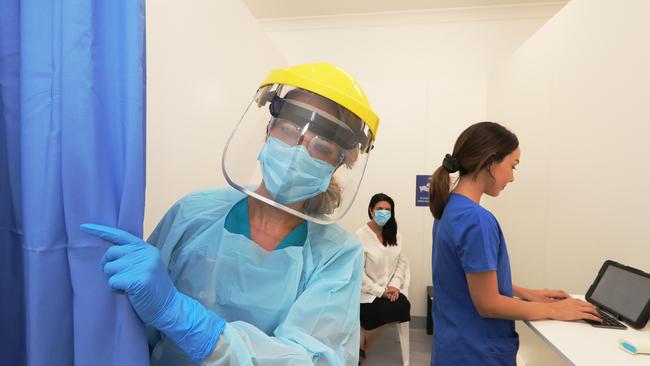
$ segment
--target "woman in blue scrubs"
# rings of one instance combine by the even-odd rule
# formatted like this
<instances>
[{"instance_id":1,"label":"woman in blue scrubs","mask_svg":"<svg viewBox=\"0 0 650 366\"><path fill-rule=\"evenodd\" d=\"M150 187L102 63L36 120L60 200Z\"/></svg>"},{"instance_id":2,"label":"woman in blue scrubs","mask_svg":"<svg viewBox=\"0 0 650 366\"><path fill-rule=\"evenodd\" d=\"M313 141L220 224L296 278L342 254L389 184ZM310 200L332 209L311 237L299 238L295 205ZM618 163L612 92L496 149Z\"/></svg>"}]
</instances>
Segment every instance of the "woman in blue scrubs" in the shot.
<instances>
[{"instance_id":1,"label":"woman in blue scrubs","mask_svg":"<svg viewBox=\"0 0 650 366\"><path fill-rule=\"evenodd\" d=\"M565 320L586 319L599 320L595 308L589 303L572 298L562 290L532 290L512 284L509 259L504 237L498 222L493 214L479 204L484 193L495 198L514 178L514 171L520 160L519 142L514 134L497 123L481 122L471 126L461 133L455 144L453 153L446 155L440 167L433 173L430 188L430 209L435 219L433 227L432 273L435 295L433 299L432 312L435 327L430 365L515 365L519 342L513 320L528 320L549 319ZM458 178L452 188L450 174L458 173Z\"/></svg>"},{"instance_id":2,"label":"woman in blue scrubs","mask_svg":"<svg viewBox=\"0 0 650 366\"><path fill-rule=\"evenodd\" d=\"M138 315L150 328L151 363L158 366L211 365L357 365L359 350L359 305L364 253L358 240L334 223L348 210L358 189L379 122L362 89L350 75L334 65L318 62L272 71L260 87L229 140L222 158L222 170L231 187L197 192L184 197L171 208L157 226L147 243L119 229L93 224L82 225L84 231L118 244L108 249L102 262L110 287L125 292Z\"/></svg>"}]
</instances>

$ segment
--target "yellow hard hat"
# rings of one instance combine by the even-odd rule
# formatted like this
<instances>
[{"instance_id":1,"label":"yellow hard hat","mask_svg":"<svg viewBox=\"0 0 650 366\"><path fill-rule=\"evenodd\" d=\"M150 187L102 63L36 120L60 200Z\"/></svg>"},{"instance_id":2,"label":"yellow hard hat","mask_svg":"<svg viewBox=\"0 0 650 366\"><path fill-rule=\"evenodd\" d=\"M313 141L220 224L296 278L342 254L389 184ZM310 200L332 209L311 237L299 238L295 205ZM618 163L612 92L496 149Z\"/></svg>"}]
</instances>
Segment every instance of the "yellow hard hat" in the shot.
<instances>
[{"instance_id":1,"label":"yellow hard hat","mask_svg":"<svg viewBox=\"0 0 650 366\"><path fill-rule=\"evenodd\" d=\"M348 109L366 123L375 139L379 124L379 118L373 110L364 91L352 76L337 66L324 62L316 63L302 64L283 69L272 70L260 86L260 88L273 84L283 84L298 87L320 95L329 99Z\"/></svg>"}]
</instances>

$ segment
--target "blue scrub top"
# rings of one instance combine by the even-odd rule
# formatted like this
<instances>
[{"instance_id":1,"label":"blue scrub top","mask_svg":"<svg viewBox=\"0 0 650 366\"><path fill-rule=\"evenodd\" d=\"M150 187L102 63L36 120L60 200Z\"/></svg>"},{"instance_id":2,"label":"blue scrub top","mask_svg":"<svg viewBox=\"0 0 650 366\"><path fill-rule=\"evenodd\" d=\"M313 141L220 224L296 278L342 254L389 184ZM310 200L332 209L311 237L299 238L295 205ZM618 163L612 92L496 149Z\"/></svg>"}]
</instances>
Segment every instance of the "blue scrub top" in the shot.
<instances>
[{"instance_id":1,"label":"blue scrub top","mask_svg":"<svg viewBox=\"0 0 650 366\"><path fill-rule=\"evenodd\" d=\"M431 366L456 365L516 365L516 355L519 343L514 321L481 317L472 302L465 274L496 270L499 292L505 296L513 296L509 259L503 234L495 217L488 211L467 197L462 195L451 193L440 220L435 220L433 228L432 271L434 294L432 309L434 324L434 334L431 361Z\"/></svg>"}]
</instances>

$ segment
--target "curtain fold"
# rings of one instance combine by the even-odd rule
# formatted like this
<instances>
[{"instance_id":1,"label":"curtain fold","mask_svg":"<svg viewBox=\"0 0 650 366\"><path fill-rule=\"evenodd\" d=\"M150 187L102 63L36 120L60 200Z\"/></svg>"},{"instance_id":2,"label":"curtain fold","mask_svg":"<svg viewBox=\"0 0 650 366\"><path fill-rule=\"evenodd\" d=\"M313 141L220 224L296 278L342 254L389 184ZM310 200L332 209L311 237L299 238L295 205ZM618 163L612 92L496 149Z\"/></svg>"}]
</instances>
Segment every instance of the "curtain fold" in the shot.
<instances>
[{"instance_id":1,"label":"curtain fold","mask_svg":"<svg viewBox=\"0 0 650 366\"><path fill-rule=\"evenodd\" d=\"M0 277L0 352L3 356L0 364L21 365L149 365L144 329L125 296L111 293L98 262L109 245L80 233L79 225L88 222L112 225L141 236L144 207L145 169L145 13L143 0L121 1L56 0L52 1L0 0Z\"/></svg>"}]
</instances>

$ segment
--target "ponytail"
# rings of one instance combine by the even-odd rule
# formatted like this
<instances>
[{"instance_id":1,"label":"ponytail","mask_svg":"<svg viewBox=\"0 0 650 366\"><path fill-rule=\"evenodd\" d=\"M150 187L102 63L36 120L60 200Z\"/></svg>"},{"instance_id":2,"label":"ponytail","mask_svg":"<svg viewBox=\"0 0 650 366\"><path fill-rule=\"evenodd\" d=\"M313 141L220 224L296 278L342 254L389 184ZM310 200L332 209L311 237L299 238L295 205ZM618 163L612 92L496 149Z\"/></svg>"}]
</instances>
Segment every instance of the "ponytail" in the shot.
<instances>
[{"instance_id":1,"label":"ponytail","mask_svg":"<svg viewBox=\"0 0 650 366\"><path fill-rule=\"evenodd\" d=\"M449 199L450 189L450 179L449 174L443 166L439 166L434 172L431 177L429 192L429 208L435 219L441 219L443 211Z\"/></svg>"},{"instance_id":2,"label":"ponytail","mask_svg":"<svg viewBox=\"0 0 650 366\"><path fill-rule=\"evenodd\" d=\"M441 219L445 207L448 201L451 189L450 174L458 172L459 177L469 176L475 178L480 170L487 169L493 164L501 162L506 156L514 151L520 145L517 137L510 131L497 123L491 122L480 122L472 125L462 132L455 144L452 155L446 154L441 165L436 169L431 178L429 193L429 208L435 219Z\"/></svg>"}]
</instances>

